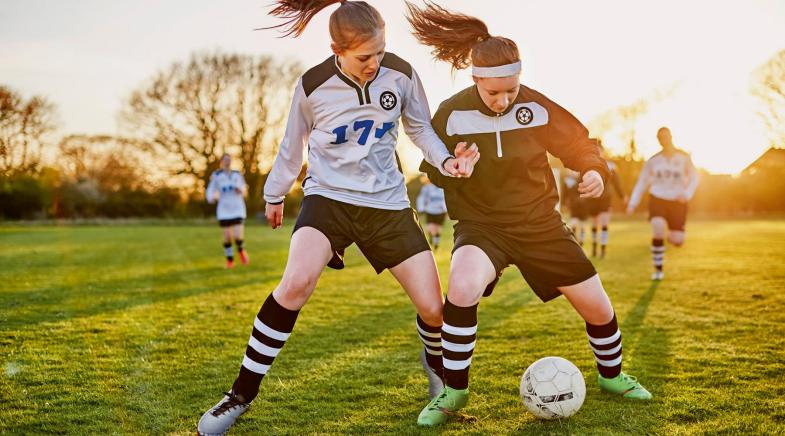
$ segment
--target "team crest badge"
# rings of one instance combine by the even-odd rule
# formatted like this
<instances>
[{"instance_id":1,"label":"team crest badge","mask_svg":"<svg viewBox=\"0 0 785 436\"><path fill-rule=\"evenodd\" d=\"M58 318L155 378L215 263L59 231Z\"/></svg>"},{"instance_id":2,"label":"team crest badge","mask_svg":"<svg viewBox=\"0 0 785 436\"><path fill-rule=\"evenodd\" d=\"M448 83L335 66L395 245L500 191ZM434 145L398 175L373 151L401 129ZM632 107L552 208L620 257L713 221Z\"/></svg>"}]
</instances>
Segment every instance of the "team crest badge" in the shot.
<instances>
[{"instance_id":1,"label":"team crest badge","mask_svg":"<svg viewBox=\"0 0 785 436\"><path fill-rule=\"evenodd\" d=\"M397 102L397 98L395 94L389 91L384 91L380 96L379 102L382 108L386 110L391 110L396 106Z\"/></svg>"},{"instance_id":2,"label":"team crest badge","mask_svg":"<svg viewBox=\"0 0 785 436\"><path fill-rule=\"evenodd\" d=\"M516 112L516 119L519 123L523 125L527 125L531 123L533 119L533 112L527 107L520 107Z\"/></svg>"}]
</instances>

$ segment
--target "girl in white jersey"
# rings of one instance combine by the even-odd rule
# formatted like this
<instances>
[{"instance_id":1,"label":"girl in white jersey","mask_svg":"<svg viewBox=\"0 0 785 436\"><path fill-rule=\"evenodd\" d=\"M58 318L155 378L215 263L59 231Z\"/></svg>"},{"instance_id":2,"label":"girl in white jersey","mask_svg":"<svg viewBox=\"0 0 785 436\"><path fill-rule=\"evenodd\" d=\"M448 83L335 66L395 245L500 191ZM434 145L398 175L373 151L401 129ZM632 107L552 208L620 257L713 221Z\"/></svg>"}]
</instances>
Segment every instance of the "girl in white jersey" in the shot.
<instances>
[{"instance_id":1,"label":"girl in white jersey","mask_svg":"<svg viewBox=\"0 0 785 436\"><path fill-rule=\"evenodd\" d=\"M221 161L221 168L212 173L206 192L207 201L211 204L217 202L216 216L223 231L223 244L226 261L226 268L232 268L234 263L232 247L232 240L234 240L242 264L248 264L249 258L244 246L244 221L246 217L246 209L244 198L247 190L247 186L241 172L231 169L231 155L223 154Z\"/></svg>"},{"instance_id":2,"label":"girl in white jersey","mask_svg":"<svg viewBox=\"0 0 785 436\"><path fill-rule=\"evenodd\" d=\"M686 235L685 230L687 214L687 203L693 197L699 181L697 172L688 154L674 146L670 130L665 126L658 130L657 137L662 147L661 151L650 158L645 164L633 191L626 211L630 215L639 204L646 190L650 194L649 203L649 218L652 230L652 239L651 250L654 269L651 280L660 280L664 278L663 265L665 249L664 240L668 229L667 240L678 248L684 243Z\"/></svg>"},{"instance_id":3,"label":"girl in white jersey","mask_svg":"<svg viewBox=\"0 0 785 436\"><path fill-rule=\"evenodd\" d=\"M422 186L417 198L417 211L425 214L426 220L426 229L432 246L434 250L438 249L440 243L441 231L447 215L447 207L445 201L445 195L443 190L430 182L426 175L421 175Z\"/></svg>"},{"instance_id":4,"label":"girl in white jersey","mask_svg":"<svg viewBox=\"0 0 785 436\"><path fill-rule=\"evenodd\" d=\"M262 379L292 332L298 314L312 293L324 267L343 268L342 252L349 245L355 242L378 273L388 268L411 299L418 313L416 327L424 346L421 358L429 380L429 393L434 396L442 387L440 332L443 300L434 259L407 197L403 175L397 165L395 150L399 121L412 141L423 151L425 159L440 170L445 177L469 177L479 156L476 148L461 144L452 156L430 125L430 113L421 82L410 64L391 53L385 53L384 21L378 11L363 1L340 1L341 5L331 14L329 23L333 55L306 72L297 83L283 141L264 188L267 220L274 229L282 225L283 200L301 170L304 151L308 152L308 171L302 185L305 195L293 232L287 264L281 281L264 303L255 319L240 371L231 389L221 401L203 415L198 425L200 434L223 434L248 407L257 394ZM315 14L336 0L278 0L271 14L288 19L283 25L287 35L298 36Z\"/></svg>"}]
</instances>

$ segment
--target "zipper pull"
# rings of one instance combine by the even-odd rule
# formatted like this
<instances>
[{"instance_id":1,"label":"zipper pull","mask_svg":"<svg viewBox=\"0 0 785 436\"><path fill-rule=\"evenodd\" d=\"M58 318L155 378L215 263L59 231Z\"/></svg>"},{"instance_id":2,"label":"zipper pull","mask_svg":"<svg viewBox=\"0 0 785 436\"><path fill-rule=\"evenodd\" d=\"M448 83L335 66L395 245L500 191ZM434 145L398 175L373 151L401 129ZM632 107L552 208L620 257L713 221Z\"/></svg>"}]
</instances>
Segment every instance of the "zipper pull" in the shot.
<instances>
[{"instance_id":1,"label":"zipper pull","mask_svg":"<svg viewBox=\"0 0 785 436\"><path fill-rule=\"evenodd\" d=\"M500 135L500 122L501 114L497 113L495 120L496 139L497 145L497 155L500 159L503 156L501 140Z\"/></svg>"}]
</instances>

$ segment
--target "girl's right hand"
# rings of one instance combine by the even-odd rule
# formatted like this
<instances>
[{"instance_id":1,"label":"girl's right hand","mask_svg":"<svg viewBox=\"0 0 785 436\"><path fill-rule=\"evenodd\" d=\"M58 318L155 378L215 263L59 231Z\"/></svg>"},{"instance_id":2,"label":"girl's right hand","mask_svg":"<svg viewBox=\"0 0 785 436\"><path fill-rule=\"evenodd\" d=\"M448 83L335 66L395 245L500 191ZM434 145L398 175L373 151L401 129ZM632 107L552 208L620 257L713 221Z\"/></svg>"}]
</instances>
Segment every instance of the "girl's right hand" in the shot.
<instances>
[{"instance_id":1,"label":"girl's right hand","mask_svg":"<svg viewBox=\"0 0 785 436\"><path fill-rule=\"evenodd\" d=\"M267 220L271 227L271 228L276 229L282 225L282 220L284 205L283 203L278 204L274 204L266 203L265 211L265 215Z\"/></svg>"}]
</instances>

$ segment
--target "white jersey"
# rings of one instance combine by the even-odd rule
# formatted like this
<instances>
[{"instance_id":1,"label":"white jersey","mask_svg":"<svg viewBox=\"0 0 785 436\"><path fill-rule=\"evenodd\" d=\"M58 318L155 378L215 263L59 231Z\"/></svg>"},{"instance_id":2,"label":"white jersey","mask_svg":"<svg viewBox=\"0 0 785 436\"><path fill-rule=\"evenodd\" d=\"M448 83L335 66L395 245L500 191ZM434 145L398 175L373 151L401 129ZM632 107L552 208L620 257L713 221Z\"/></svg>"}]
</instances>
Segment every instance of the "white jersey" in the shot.
<instances>
[{"instance_id":1,"label":"white jersey","mask_svg":"<svg viewBox=\"0 0 785 436\"><path fill-rule=\"evenodd\" d=\"M698 174L688 154L680 150L676 150L669 158L662 152L657 153L646 162L636 184L630 199L628 207L633 210L640 202L644 193L647 189L651 195L661 199L673 201L677 200L682 196L687 200L691 199L694 194L698 184Z\"/></svg>"},{"instance_id":2,"label":"white jersey","mask_svg":"<svg viewBox=\"0 0 785 436\"><path fill-rule=\"evenodd\" d=\"M442 214L447 212L447 208L445 200L445 194L443 190L432 183L429 183L422 186L422 187L417 198L417 211L420 212L433 215Z\"/></svg>"},{"instance_id":3,"label":"white jersey","mask_svg":"<svg viewBox=\"0 0 785 436\"><path fill-rule=\"evenodd\" d=\"M211 174L209 183L205 193L207 198L208 202L218 201L216 212L217 219L222 220L240 218L246 218L246 209L243 194L246 184L244 179L240 172L233 170L229 172L220 169L215 171Z\"/></svg>"},{"instance_id":4,"label":"white jersey","mask_svg":"<svg viewBox=\"0 0 785 436\"><path fill-rule=\"evenodd\" d=\"M304 150L307 145L308 161L307 175L302 183L305 195L319 195L338 201L360 206L392 210L409 208L404 177L398 166L395 147L397 142L399 121L403 121L404 131L422 151L426 160L443 171L443 164L450 154L431 126L431 116L423 87L416 73L408 63L392 53L386 53L381 63L376 77L361 87L341 71L335 55L307 71L297 83L285 132L278 154L264 187L264 200L269 203L280 203L291 188L301 170Z\"/></svg>"}]
</instances>

